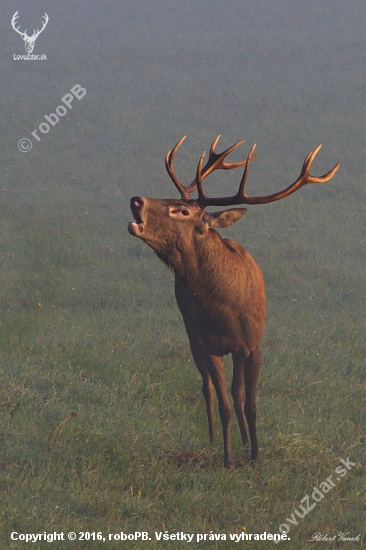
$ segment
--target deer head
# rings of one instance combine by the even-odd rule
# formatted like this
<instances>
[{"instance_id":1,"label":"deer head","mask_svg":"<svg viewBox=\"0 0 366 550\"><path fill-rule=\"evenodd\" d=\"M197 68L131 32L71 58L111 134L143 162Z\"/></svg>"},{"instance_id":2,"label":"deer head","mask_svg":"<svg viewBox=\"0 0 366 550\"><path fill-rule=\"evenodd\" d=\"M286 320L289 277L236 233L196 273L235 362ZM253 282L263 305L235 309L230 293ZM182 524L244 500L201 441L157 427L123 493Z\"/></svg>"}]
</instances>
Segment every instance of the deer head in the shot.
<instances>
[{"instance_id":1,"label":"deer head","mask_svg":"<svg viewBox=\"0 0 366 550\"><path fill-rule=\"evenodd\" d=\"M39 30L34 30L33 35L28 37L27 32L27 28L23 33L15 26L19 15L19 9L13 16L11 23L14 30L21 36L25 43L25 48L27 53L32 53L35 45L35 42L41 32L43 31L47 24L49 19L48 15L45 12L44 16L43 27Z\"/></svg>"}]
</instances>

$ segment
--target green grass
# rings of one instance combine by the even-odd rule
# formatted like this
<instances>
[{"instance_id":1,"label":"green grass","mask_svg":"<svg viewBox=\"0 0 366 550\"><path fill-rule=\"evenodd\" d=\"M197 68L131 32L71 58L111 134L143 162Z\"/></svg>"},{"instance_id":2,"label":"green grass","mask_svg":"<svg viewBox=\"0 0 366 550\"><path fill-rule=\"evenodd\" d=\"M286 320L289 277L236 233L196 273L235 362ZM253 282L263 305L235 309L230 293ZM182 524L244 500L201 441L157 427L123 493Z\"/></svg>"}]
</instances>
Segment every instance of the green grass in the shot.
<instances>
[{"instance_id":1,"label":"green grass","mask_svg":"<svg viewBox=\"0 0 366 550\"><path fill-rule=\"evenodd\" d=\"M216 445L209 446L200 377L192 361L182 323L173 298L173 278L148 249L128 236L117 212L92 211L87 192L79 205L70 210L60 197L56 210L48 191L40 192L48 209L39 210L39 192L23 211L12 194L3 205L1 324L1 487L3 495L1 521L4 548L19 547L19 543L9 544L9 532L84 531L110 533L148 531L154 540L154 531L197 533L240 533L245 526L247 532L278 532L278 527L300 504L300 500L333 473L342 458L358 463L304 520L290 529L291 548L307 548L311 533L347 531L361 533L362 511L359 506L365 494L364 457L365 394L363 314L354 287L348 289L347 298L332 298L334 279L328 260L311 248L296 230L277 245L270 231L264 243L269 313L263 345L263 367L258 391L260 462L250 467L248 452L241 447L238 426L233 422L234 453L238 464L235 472L224 471L221 432ZM352 273L354 282L361 281L356 261L336 274L337 283ZM148 548L179 548L188 543L152 541ZM273 543L244 542L250 548L271 548ZM230 548L233 542L209 542L212 548ZM143 548L146 542L108 543ZM101 543L88 541L88 548L100 548ZM283 253L288 262L276 263ZM255 232L257 222L255 216L251 230Z\"/></svg>"}]
</instances>

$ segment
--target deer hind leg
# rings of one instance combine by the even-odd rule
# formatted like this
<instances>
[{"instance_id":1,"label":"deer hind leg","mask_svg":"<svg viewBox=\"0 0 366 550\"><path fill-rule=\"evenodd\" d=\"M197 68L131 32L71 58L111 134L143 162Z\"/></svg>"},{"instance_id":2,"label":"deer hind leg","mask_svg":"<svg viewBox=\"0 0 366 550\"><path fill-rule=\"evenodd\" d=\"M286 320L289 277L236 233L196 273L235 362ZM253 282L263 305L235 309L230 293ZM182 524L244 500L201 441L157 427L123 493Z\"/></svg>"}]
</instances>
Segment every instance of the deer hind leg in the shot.
<instances>
[{"instance_id":1,"label":"deer hind leg","mask_svg":"<svg viewBox=\"0 0 366 550\"><path fill-rule=\"evenodd\" d=\"M244 369L245 391L246 396L244 410L248 425L251 444L251 460L254 460L258 458L258 446L256 428L256 388L259 375L261 360L260 348L251 349L249 356L244 359Z\"/></svg>"},{"instance_id":2,"label":"deer hind leg","mask_svg":"<svg viewBox=\"0 0 366 550\"><path fill-rule=\"evenodd\" d=\"M249 446L249 441L245 421L245 415L244 411L245 401L244 380L245 360L243 353L232 353L233 363L233 376L231 389L231 393L233 398L235 411L238 420L242 441L244 446Z\"/></svg>"},{"instance_id":3,"label":"deer hind leg","mask_svg":"<svg viewBox=\"0 0 366 550\"><path fill-rule=\"evenodd\" d=\"M227 469L235 469L235 464L231 450L231 406L227 395L226 382L223 360L221 356L207 355L206 358L206 365L215 388L219 404L219 411L223 429L224 449L224 464Z\"/></svg>"}]
</instances>

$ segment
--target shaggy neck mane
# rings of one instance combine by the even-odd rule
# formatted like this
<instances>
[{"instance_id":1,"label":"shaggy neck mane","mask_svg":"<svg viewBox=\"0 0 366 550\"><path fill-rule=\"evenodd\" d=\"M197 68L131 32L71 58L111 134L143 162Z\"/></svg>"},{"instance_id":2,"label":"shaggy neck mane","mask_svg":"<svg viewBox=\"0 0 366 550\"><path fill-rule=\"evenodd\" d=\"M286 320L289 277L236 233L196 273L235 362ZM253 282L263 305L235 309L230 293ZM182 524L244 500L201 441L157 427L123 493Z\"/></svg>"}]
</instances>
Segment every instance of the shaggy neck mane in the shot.
<instances>
[{"instance_id":1,"label":"shaggy neck mane","mask_svg":"<svg viewBox=\"0 0 366 550\"><path fill-rule=\"evenodd\" d=\"M222 294L225 290L228 274L234 270L236 262L240 262L237 251L229 247L217 232L213 229L209 229L209 234L204 236L193 233L191 236L192 242L180 247L177 245L173 254L168 260L167 264L174 272L177 278L185 282L188 286L192 293L196 295L203 304L207 300L207 296L218 295Z\"/></svg>"}]
</instances>

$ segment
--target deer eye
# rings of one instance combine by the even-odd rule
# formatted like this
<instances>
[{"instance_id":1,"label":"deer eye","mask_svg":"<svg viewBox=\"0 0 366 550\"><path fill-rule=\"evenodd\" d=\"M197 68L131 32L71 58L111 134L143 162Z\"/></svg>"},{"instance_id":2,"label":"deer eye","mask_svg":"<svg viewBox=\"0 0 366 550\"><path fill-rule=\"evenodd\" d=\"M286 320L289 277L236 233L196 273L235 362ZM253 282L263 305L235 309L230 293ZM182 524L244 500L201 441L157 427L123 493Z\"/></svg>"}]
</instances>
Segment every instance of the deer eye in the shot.
<instances>
[{"instance_id":1,"label":"deer eye","mask_svg":"<svg viewBox=\"0 0 366 550\"><path fill-rule=\"evenodd\" d=\"M184 209L182 210L181 211L182 215L187 216L189 216L189 211L185 209Z\"/></svg>"}]
</instances>

